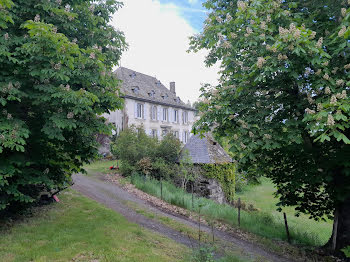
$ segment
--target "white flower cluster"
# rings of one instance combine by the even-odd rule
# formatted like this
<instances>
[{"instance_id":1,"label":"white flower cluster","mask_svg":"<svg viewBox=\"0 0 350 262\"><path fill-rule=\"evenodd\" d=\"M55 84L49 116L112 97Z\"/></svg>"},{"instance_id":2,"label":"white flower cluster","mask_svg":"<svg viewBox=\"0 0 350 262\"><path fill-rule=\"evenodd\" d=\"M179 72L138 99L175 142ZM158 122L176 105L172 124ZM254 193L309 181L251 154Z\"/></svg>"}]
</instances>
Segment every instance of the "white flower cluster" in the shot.
<instances>
[{"instance_id":1,"label":"white flower cluster","mask_svg":"<svg viewBox=\"0 0 350 262\"><path fill-rule=\"evenodd\" d=\"M253 32L252 28L248 27L246 29L247 34L246 32L245 36L247 37L253 33Z\"/></svg>"},{"instance_id":2,"label":"white flower cluster","mask_svg":"<svg viewBox=\"0 0 350 262\"><path fill-rule=\"evenodd\" d=\"M4 39L7 40L9 39L9 34L7 33L4 34Z\"/></svg>"},{"instance_id":3,"label":"white flower cluster","mask_svg":"<svg viewBox=\"0 0 350 262\"><path fill-rule=\"evenodd\" d=\"M34 22L39 22L40 20L40 16L38 13L34 18Z\"/></svg>"},{"instance_id":4,"label":"white flower cluster","mask_svg":"<svg viewBox=\"0 0 350 262\"><path fill-rule=\"evenodd\" d=\"M69 112L67 115L68 120L69 119L72 119L74 117L74 113L73 112Z\"/></svg>"},{"instance_id":5,"label":"white flower cluster","mask_svg":"<svg viewBox=\"0 0 350 262\"><path fill-rule=\"evenodd\" d=\"M232 20L232 16L228 13L226 16L226 22L230 22Z\"/></svg>"},{"instance_id":6,"label":"white flower cluster","mask_svg":"<svg viewBox=\"0 0 350 262\"><path fill-rule=\"evenodd\" d=\"M305 110L307 114L315 114L315 110L312 110L308 108L305 109L307 110Z\"/></svg>"},{"instance_id":7,"label":"white flower cluster","mask_svg":"<svg viewBox=\"0 0 350 262\"><path fill-rule=\"evenodd\" d=\"M337 103L337 99L335 95L332 95L330 100L330 104L333 105L335 105Z\"/></svg>"},{"instance_id":8,"label":"white flower cluster","mask_svg":"<svg viewBox=\"0 0 350 262\"><path fill-rule=\"evenodd\" d=\"M245 2L243 1L237 1L237 5L238 9L239 9L243 11L247 8L247 6Z\"/></svg>"},{"instance_id":9,"label":"white flower cluster","mask_svg":"<svg viewBox=\"0 0 350 262\"><path fill-rule=\"evenodd\" d=\"M334 126L335 122L333 116L330 114L329 113L327 120L327 125L330 126Z\"/></svg>"},{"instance_id":10,"label":"white flower cluster","mask_svg":"<svg viewBox=\"0 0 350 262\"><path fill-rule=\"evenodd\" d=\"M344 67L344 69L350 69L350 64L346 64Z\"/></svg>"},{"instance_id":11,"label":"white flower cluster","mask_svg":"<svg viewBox=\"0 0 350 262\"><path fill-rule=\"evenodd\" d=\"M278 55L278 60L287 60L288 58L288 56L284 54L285 55L279 54Z\"/></svg>"},{"instance_id":12,"label":"white flower cluster","mask_svg":"<svg viewBox=\"0 0 350 262\"><path fill-rule=\"evenodd\" d=\"M338 31L338 36L341 37L345 36L344 35L347 30L347 28L343 25L339 32Z\"/></svg>"},{"instance_id":13,"label":"white flower cluster","mask_svg":"<svg viewBox=\"0 0 350 262\"><path fill-rule=\"evenodd\" d=\"M345 8L341 8L341 13L343 17L345 17L347 12L347 9Z\"/></svg>"},{"instance_id":14,"label":"white flower cluster","mask_svg":"<svg viewBox=\"0 0 350 262\"><path fill-rule=\"evenodd\" d=\"M223 47L226 49L230 49L232 46L230 42L228 41L224 41L223 43Z\"/></svg>"},{"instance_id":15,"label":"white flower cluster","mask_svg":"<svg viewBox=\"0 0 350 262\"><path fill-rule=\"evenodd\" d=\"M316 44L317 49L318 48L322 48L323 42L323 37L320 37Z\"/></svg>"},{"instance_id":16,"label":"white flower cluster","mask_svg":"<svg viewBox=\"0 0 350 262\"><path fill-rule=\"evenodd\" d=\"M273 137L269 134L264 134L264 138L267 139L271 139Z\"/></svg>"},{"instance_id":17,"label":"white flower cluster","mask_svg":"<svg viewBox=\"0 0 350 262\"><path fill-rule=\"evenodd\" d=\"M327 86L325 89L325 94L329 95L330 93L331 95L331 91L329 87Z\"/></svg>"},{"instance_id":18,"label":"white flower cluster","mask_svg":"<svg viewBox=\"0 0 350 262\"><path fill-rule=\"evenodd\" d=\"M233 39L237 38L237 34L236 34L232 32L230 35L232 39Z\"/></svg>"},{"instance_id":19,"label":"white flower cluster","mask_svg":"<svg viewBox=\"0 0 350 262\"><path fill-rule=\"evenodd\" d=\"M266 60L262 57L258 57L257 66L258 68L262 68L263 66L266 62Z\"/></svg>"},{"instance_id":20,"label":"white flower cluster","mask_svg":"<svg viewBox=\"0 0 350 262\"><path fill-rule=\"evenodd\" d=\"M222 23L223 21L223 20L220 16L216 16L216 20L218 23Z\"/></svg>"},{"instance_id":21,"label":"white flower cluster","mask_svg":"<svg viewBox=\"0 0 350 262\"><path fill-rule=\"evenodd\" d=\"M339 86L343 86L345 83L345 81L341 79L340 79L336 81L336 85Z\"/></svg>"}]
</instances>

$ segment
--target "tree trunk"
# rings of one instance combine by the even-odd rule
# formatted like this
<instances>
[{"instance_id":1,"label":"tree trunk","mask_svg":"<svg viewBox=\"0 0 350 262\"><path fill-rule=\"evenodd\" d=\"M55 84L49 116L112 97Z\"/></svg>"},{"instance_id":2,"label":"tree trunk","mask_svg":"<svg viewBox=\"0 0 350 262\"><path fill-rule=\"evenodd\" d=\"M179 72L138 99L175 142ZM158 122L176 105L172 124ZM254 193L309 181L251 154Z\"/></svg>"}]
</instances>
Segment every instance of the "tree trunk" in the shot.
<instances>
[{"instance_id":1,"label":"tree trunk","mask_svg":"<svg viewBox=\"0 0 350 262\"><path fill-rule=\"evenodd\" d=\"M348 197L338 208L335 212L335 219L333 223L333 229L332 236L324 247L327 250L329 250L337 256L344 257L344 253L340 250L349 246L350 246L350 197ZM346 260L350 262L350 259Z\"/></svg>"},{"instance_id":2,"label":"tree trunk","mask_svg":"<svg viewBox=\"0 0 350 262\"><path fill-rule=\"evenodd\" d=\"M338 221L337 230L336 241L335 250L336 254L343 255L344 255L341 249L345 248L349 246L350 246L350 197L349 197L339 206L338 211Z\"/></svg>"}]
</instances>

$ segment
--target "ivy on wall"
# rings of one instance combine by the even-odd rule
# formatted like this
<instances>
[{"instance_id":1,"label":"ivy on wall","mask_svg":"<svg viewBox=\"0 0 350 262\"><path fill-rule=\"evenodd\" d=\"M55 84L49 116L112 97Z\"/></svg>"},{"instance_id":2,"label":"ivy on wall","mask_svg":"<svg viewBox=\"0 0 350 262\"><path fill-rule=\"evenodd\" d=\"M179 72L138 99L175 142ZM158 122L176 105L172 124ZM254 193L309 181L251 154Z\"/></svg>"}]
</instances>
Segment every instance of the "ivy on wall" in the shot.
<instances>
[{"instance_id":1,"label":"ivy on wall","mask_svg":"<svg viewBox=\"0 0 350 262\"><path fill-rule=\"evenodd\" d=\"M202 175L208 178L212 179L216 179L220 184L223 190L228 201L230 202L233 200L235 193L235 174L236 168L234 164L232 163L229 163L225 164L202 164L200 165L202 169Z\"/></svg>"}]
</instances>

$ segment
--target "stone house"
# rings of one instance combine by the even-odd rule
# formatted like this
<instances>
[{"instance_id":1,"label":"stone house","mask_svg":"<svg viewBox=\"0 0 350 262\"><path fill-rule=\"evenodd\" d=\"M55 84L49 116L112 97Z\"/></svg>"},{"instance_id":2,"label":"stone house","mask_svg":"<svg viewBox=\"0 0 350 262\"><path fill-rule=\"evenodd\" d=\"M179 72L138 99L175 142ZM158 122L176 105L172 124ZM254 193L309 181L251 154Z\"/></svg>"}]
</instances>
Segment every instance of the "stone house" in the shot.
<instances>
[{"instance_id":1,"label":"stone house","mask_svg":"<svg viewBox=\"0 0 350 262\"><path fill-rule=\"evenodd\" d=\"M226 202L228 198L230 186L229 185L233 178L232 175L233 170L231 170L232 159L216 140L208 133L201 137L197 134L192 136L182 150L181 157L188 155L191 159L193 166L191 169L192 174L195 174L195 181L193 181L193 191L198 195L204 197L211 199L221 204ZM206 172L204 166L207 165L228 166L224 173L220 177L216 177L215 174L210 174ZM192 189L187 188L190 192ZM226 187L227 192L224 191Z\"/></svg>"},{"instance_id":2,"label":"stone house","mask_svg":"<svg viewBox=\"0 0 350 262\"><path fill-rule=\"evenodd\" d=\"M118 132L132 125L138 126L142 125L148 135L159 138L168 133L171 133L186 145L191 135L191 131L195 116L195 109L188 104L186 104L176 95L175 82L170 82L170 90L164 86L161 82L154 77L129 69L121 67L114 72L120 80L122 80L121 92L125 101L124 108L104 115L110 123L114 124Z\"/></svg>"}]
</instances>

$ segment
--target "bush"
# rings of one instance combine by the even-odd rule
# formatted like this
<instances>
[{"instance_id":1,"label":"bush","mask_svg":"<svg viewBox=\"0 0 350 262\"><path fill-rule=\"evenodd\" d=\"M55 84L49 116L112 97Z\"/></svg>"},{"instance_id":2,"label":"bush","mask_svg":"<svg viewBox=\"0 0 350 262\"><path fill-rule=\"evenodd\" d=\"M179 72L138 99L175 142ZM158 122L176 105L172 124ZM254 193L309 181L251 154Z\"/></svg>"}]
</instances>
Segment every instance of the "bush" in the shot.
<instances>
[{"instance_id":1,"label":"bush","mask_svg":"<svg viewBox=\"0 0 350 262\"><path fill-rule=\"evenodd\" d=\"M112 152L122 163L120 169L123 175L131 175L134 171L138 171L145 175L149 175L158 179L169 179L175 175L175 163L178 158L181 147L180 141L171 134L165 135L161 141L160 141L147 135L142 127L131 126L131 127L121 132L115 139L111 146Z\"/></svg>"},{"instance_id":2,"label":"bush","mask_svg":"<svg viewBox=\"0 0 350 262\"><path fill-rule=\"evenodd\" d=\"M120 160L120 164L119 169L122 174L126 176L130 176L131 175L135 172L136 172L136 170L135 166L134 166L127 161L125 160L121 161Z\"/></svg>"}]
</instances>

